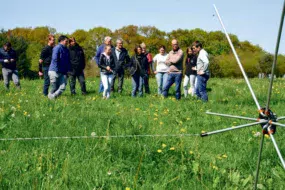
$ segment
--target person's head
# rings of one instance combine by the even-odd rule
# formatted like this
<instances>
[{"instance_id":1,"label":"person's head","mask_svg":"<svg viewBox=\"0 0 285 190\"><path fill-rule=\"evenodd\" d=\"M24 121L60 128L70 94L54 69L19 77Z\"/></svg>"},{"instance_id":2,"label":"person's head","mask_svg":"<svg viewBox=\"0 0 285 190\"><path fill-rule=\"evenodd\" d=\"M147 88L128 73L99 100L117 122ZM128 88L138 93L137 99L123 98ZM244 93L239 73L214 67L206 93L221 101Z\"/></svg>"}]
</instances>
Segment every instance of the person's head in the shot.
<instances>
[{"instance_id":1,"label":"person's head","mask_svg":"<svg viewBox=\"0 0 285 190\"><path fill-rule=\"evenodd\" d=\"M110 45L106 45L104 49L104 51L107 55L111 55L112 49Z\"/></svg>"},{"instance_id":2,"label":"person's head","mask_svg":"<svg viewBox=\"0 0 285 190\"><path fill-rule=\"evenodd\" d=\"M48 45L50 46L54 46L55 44L55 39L54 35L50 34L48 36Z\"/></svg>"},{"instance_id":3,"label":"person's head","mask_svg":"<svg viewBox=\"0 0 285 190\"><path fill-rule=\"evenodd\" d=\"M146 45L147 44L144 43L140 44L141 50L142 48L142 52L144 55L147 51L146 50Z\"/></svg>"},{"instance_id":4,"label":"person's head","mask_svg":"<svg viewBox=\"0 0 285 190\"><path fill-rule=\"evenodd\" d=\"M3 46L3 48L5 51L9 51L11 48L12 47L10 42L6 42Z\"/></svg>"},{"instance_id":5,"label":"person's head","mask_svg":"<svg viewBox=\"0 0 285 190\"><path fill-rule=\"evenodd\" d=\"M62 35L58 38L58 42L64 46L67 46L69 41L68 37L63 35Z\"/></svg>"},{"instance_id":6,"label":"person's head","mask_svg":"<svg viewBox=\"0 0 285 190\"><path fill-rule=\"evenodd\" d=\"M186 52L187 55L192 55L193 53L192 47L187 47Z\"/></svg>"},{"instance_id":7,"label":"person's head","mask_svg":"<svg viewBox=\"0 0 285 190\"><path fill-rule=\"evenodd\" d=\"M164 47L166 46L162 45L159 47L159 53L162 55L166 54L165 53L166 48Z\"/></svg>"},{"instance_id":8,"label":"person's head","mask_svg":"<svg viewBox=\"0 0 285 190\"><path fill-rule=\"evenodd\" d=\"M195 41L192 46L193 52L196 54L198 54L203 47L201 42L199 41Z\"/></svg>"},{"instance_id":9,"label":"person's head","mask_svg":"<svg viewBox=\"0 0 285 190\"><path fill-rule=\"evenodd\" d=\"M111 45L112 43L112 38L110 36L106 36L104 39L104 43L107 45Z\"/></svg>"},{"instance_id":10,"label":"person's head","mask_svg":"<svg viewBox=\"0 0 285 190\"><path fill-rule=\"evenodd\" d=\"M123 40L121 39L117 39L116 43L116 47L119 49L123 48Z\"/></svg>"},{"instance_id":11,"label":"person's head","mask_svg":"<svg viewBox=\"0 0 285 190\"><path fill-rule=\"evenodd\" d=\"M135 54L137 55L141 55L142 53L142 47L140 46L136 46L134 50Z\"/></svg>"},{"instance_id":12,"label":"person's head","mask_svg":"<svg viewBox=\"0 0 285 190\"><path fill-rule=\"evenodd\" d=\"M171 43L172 44L172 48L175 52L176 51L179 49L179 45L177 40L175 39L173 39Z\"/></svg>"},{"instance_id":13,"label":"person's head","mask_svg":"<svg viewBox=\"0 0 285 190\"><path fill-rule=\"evenodd\" d=\"M76 44L76 39L74 37L70 37L72 38L69 38L69 45L71 46L75 46Z\"/></svg>"}]
</instances>

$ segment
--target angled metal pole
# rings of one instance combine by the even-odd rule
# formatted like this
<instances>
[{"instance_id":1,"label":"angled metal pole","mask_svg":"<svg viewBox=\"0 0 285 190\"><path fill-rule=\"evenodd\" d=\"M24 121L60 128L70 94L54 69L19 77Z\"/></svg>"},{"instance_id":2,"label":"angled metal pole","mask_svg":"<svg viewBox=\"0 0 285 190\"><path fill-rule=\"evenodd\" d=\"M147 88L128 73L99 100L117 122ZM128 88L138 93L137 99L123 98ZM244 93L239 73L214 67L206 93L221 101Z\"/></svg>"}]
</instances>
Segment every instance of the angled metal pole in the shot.
<instances>
[{"instance_id":1,"label":"angled metal pole","mask_svg":"<svg viewBox=\"0 0 285 190\"><path fill-rule=\"evenodd\" d=\"M242 125L236 126L229 128L227 128L223 129L210 132L206 132L201 134L201 137L205 137L211 135L219 133L223 133L224 132L238 129L252 126L265 123L269 122L267 121L258 121L260 122L256 122Z\"/></svg>"},{"instance_id":2,"label":"angled metal pole","mask_svg":"<svg viewBox=\"0 0 285 190\"><path fill-rule=\"evenodd\" d=\"M276 125L281 127L285 127L285 125L283 124L282 124L275 122L270 122L272 121L268 122L273 125Z\"/></svg>"},{"instance_id":3,"label":"angled metal pole","mask_svg":"<svg viewBox=\"0 0 285 190\"><path fill-rule=\"evenodd\" d=\"M275 69L277 62L279 49L280 43L282 32L284 20L285 12L285 2L284 0L283 8L281 16L280 24L278 34L276 46L275 51L274 59L272 67L270 83L268 91L267 101L266 106L266 112L268 112L270 103L270 101L272 93L272 88L274 79L274 75Z\"/></svg>"},{"instance_id":4,"label":"angled metal pole","mask_svg":"<svg viewBox=\"0 0 285 190\"><path fill-rule=\"evenodd\" d=\"M223 114L219 113L209 112L207 110L206 114L218 116L226 117L240 119L249 120L254 121L258 121L258 119L254 118L245 117L241 116L234 116L236 115Z\"/></svg>"},{"instance_id":5,"label":"angled metal pole","mask_svg":"<svg viewBox=\"0 0 285 190\"><path fill-rule=\"evenodd\" d=\"M285 119L285 116L283 116L278 118L277 117L277 121Z\"/></svg>"},{"instance_id":6,"label":"angled metal pole","mask_svg":"<svg viewBox=\"0 0 285 190\"><path fill-rule=\"evenodd\" d=\"M285 162L282 156L280 151L276 142L273 134L271 133L269 133L270 136L275 148L280 160L282 164L284 169L285 169ZM270 126L269 129L270 131Z\"/></svg>"},{"instance_id":7,"label":"angled metal pole","mask_svg":"<svg viewBox=\"0 0 285 190\"><path fill-rule=\"evenodd\" d=\"M260 104L259 103L252 88L248 78L245 72L238 56L235 49L229 36L225 27L221 18L217 9L215 5L213 5L215 9L216 13L223 28L225 34L232 50L239 66L242 73L247 84L252 96L259 111L261 110Z\"/></svg>"},{"instance_id":8,"label":"angled metal pole","mask_svg":"<svg viewBox=\"0 0 285 190\"><path fill-rule=\"evenodd\" d=\"M259 172L261 160L262 153L263 147L264 138L264 134L262 134L262 137L260 142L260 146L258 159L256 173L254 186L254 190L257 190L258 179L259 177Z\"/></svg>"}]
</instances>

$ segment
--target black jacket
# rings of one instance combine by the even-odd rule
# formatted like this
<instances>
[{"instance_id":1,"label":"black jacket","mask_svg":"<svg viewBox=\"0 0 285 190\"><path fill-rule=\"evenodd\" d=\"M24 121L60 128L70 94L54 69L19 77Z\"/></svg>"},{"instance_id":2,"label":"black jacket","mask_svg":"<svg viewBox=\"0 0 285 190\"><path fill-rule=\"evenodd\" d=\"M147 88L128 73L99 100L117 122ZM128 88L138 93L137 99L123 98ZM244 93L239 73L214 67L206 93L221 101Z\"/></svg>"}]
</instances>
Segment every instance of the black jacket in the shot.
<instances>
[{"instance_id":1,"label":"black jacket","mask_svg":"<svg viewBox=\"0 0 285 190\"><path fill-rule=\"evenodd\" d=\"M119 56L119 60L117 57L116 52L116 48L112 48L112 54L114 58L116 67L116 71L123 69L130 63L130 58L128 52L125 48L122 48Z\"/></svg>"},{"instance_id":2,"label":"black jacket","mask_svg":"<svg viewBox=\"0 0 285 190\"><path fill-rule=\"evenodd\" d=\"M71 46L69 47L70 59L72 74L78 74L82 72L85 68L85 57L83 49L77 44L73 46Z\"/></svg>"},{"instance_id":3,"label":"black jacket","mask_svg":"<svg viewBox=\"0 0 285 190\"><path fill-rule=\"evenodd\" d=\"M197 75L197 71L196 70L192 70L192 67L196 67L197 63L197 56L195 55L188 55L185 62L186 69L185 71L185 75L189 76L190 75Z\"/></svg>"},{"instance_id":4,"label":"black jacket","mask_svg":"<svg viewBox=\"0 0 285 190\"><path fill-rule=\"evenodd\" d=\"M12 49L8 50L10 51L5 51L2 47L0 50L0 63L2 63L2 68L6 68L9 69L14 70L18 69L16 67L16 62L17 58L16 51ZM12 59L16 60L13 62L5 63L4 60L7 59L10 61Z\"/></svg>"},{"instance_id":5,"label":"black jacket","mask_svg":"<svg viewBox=\"0 0 285 190\"><path fill-rule=\"evenodd\" d=\"M99 64L98 65L102 73L103 72L105 74L113 74L115 71L116 67L113 55L111 53L109 61L106 56L103 54L102 53L99 60ZM114 72L108 71L106 70L107 66L109 66L113 71Z\"/></svg>"},{"instance_id":6,"label":"black jacket","mask_svg":"<svg viewBox=\"0 0 285 190\"><path fill-rule=\"evenodd\" d=\"M137 73L138 74L142 76L143 75L147 74L148 68L148 61L146 56L142 54L140 56L136 55L132 56L129 66L130 74L133 75ZM140 57L142 58L137 58Z\"/></svg>"},{"instance_id":7,"label":"black jacket","mask_svg":"<svg viewBox=\"0 0 285 190\"><path fill-rule=\"evenodd\" d=\"M53 47L48 45L46 46L42 49L40 56L40 59L44 60L43 61L42 66L45 67L49 67L51 63L52 57L52 53Z\"/></svg>"}]
</instances>

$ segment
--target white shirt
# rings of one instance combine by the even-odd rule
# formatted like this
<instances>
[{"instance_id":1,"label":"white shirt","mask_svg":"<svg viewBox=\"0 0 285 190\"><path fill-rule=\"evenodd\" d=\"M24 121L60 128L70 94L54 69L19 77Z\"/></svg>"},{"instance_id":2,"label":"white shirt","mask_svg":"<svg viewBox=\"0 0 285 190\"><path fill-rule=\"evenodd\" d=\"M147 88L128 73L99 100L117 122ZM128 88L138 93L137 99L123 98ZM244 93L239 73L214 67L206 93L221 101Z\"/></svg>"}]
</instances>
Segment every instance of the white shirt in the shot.
<instances>
[{"instance_id":1,"label":"white shirt","mask_svg":"<svg viewBox=\"0 0 285 190\"><path fill-rule=\"evenodd\" d=\"M157 63L156 70L158 72L168 72L169 68L170 67L165 64L168 54L167 53L163 54L165 55L157 54L153 59L154 64L155 62Z\"/></svg>"},{"instance_id":2,"label":"white shirt","mask_svg":"<svg viewBox=\"0 0 285 190\"><path fill-rule=\"evenodd\" d=\"M209 64L208 53L203 49L201 49L198 56L197 61L197 72L202 71L206 73L209 73Z\"/></svg>"}]
</instances>

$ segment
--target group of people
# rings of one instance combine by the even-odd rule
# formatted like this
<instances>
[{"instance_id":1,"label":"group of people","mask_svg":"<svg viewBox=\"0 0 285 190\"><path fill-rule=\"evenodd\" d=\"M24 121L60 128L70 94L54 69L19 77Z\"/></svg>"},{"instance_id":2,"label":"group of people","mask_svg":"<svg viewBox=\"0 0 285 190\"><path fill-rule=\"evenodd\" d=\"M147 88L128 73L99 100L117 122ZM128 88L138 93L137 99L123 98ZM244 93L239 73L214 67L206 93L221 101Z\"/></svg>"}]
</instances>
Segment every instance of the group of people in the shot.
<instances>
[{"instance_id":1,"label":"group of people","mask_svg":"<svg viewBox=\"0 0 285 190\"><path fill-rule=\"evenodd\" d=\"M156 75L158 94L167 98L170 87L175 83L175 96L177 100L181 99L181 86L183 75L184 52L179 46L178 40L174 39L171 41L172 49L168 54L164 45L159 47L159 53L152 58L151 53L147 52L146 45L143 43L134 47L134 54L131 58L128 52L123 46L123 39L116 39L116 47L112 46L112 37L106 36L102 45L98 47L96 54L94 58L100 70L100 85L99 90L103 95L104 100L110 98L111 92L115 92L115 82L118 77L118 85L117 92L121 93L123 89L125 70L128 69L132 79L132 90L131 95L134 97L139 96L143 96L143 92L150 94L149 79L151 72ZM83 95L87 94L84 73L85 65L85 58L83 50L73 37L69 38L63 35L58 38L58 45L55 46L55 36L49 35L47 44L43 49L40 55L39 64L39 75L44 77L43 94L50 99L55 99L63 93L67 84L67 79L69 75L70 90L72 95L76 94L75 87L77 77L81 87L81 91ZM208 97L206 87L210 75L209 70L209 61L207 52L203 48L201 42L196 41L186 50L185 69L185 74L183 86L185 98L189 94L196 96L204 101L208 101ZM0 51L0 61L2 64L2 70L5 87L9 90L9 82L12 78L18 89L20 85L16 63L16 53L11 47L11 43L6 43ZM191 88L188 90L189 82ZM51 86L51 90L49 92L49 86Z\"/></svg>"}]
</instances>

